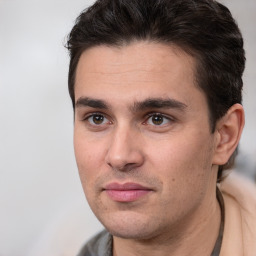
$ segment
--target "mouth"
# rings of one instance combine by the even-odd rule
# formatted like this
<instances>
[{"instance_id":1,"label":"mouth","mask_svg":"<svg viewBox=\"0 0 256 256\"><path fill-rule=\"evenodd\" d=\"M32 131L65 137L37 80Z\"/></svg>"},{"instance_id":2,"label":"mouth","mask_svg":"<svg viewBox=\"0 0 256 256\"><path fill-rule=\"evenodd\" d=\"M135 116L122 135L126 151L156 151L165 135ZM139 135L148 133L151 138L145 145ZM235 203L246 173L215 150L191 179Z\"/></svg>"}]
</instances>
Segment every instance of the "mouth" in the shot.
<instances>
[{"instance_id":1,"label":"mouth","mask_svg":"<svg viewBox=\"0 0 256 256\"><path fill-rule=\"evenodd\" d=\"M104 189L103 189L106 193L113 201L120 202L132 202L138 200L154 190L148 188L136 183L126 183L122 184L118 183L109 183L111 184L106 185Z\"/></svg>"}]
</instances>

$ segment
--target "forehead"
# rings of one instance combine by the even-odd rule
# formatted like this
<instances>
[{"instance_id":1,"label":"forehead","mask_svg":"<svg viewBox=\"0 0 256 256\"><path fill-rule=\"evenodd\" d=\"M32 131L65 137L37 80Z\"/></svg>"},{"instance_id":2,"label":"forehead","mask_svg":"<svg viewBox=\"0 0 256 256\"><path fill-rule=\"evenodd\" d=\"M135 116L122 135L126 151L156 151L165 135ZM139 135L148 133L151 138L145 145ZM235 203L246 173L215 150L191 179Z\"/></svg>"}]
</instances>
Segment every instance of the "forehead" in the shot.
<instances>
[{"instance_id":1,"label":"forehead","mask_svg":"<svg viewBox=\"0 0 256 256\"><path fill-rule=\"evenodd\" d=\"M157 70L154 64L153 60L158 62L160 64L166 64L166 61L170 63L172 58L176 57L180 58L183 63L187 62L194 63L194 58L186 53L181 48L176 45L172 44L166 44L147 41L136 41L129 44L121 46L115 46L101 45L92 47L84 51L82 54L79 62L83 62L90 57L90 63L98 64L90 67L94 70L104 65L110 65L109 60L114 61L115 64L123 64L124 61L126 65L127 64L134 64L134 60L139 68L142 59L149 69L152 68L155 70ZM163 67L158 67L162 70ZM168 67L165 69L168 70Z\"/></svg>"},{"instance_id":2,"label":"forehead","mask_svg":"<svg viewBox=\"0 0 256 256\"><path fill-rule=\"evenodd\" d=\"M127 98L138 100L143 100L143 97L163 97L167 96L180 101L190 101L193 94L203 94L196 85L195 73L196 63L195 59L176 46L164 45L164 44L148 42L134 42L129 45L120 47L98 46L87 49L81 56L77 68L75 86L75 97L76 101L80 96L87 97L108 98L109 100L122 99L127 100ZM204 95L199 96L204 97Z\"/></svg>"},{"instance_id":3,"label":"forehead","mask_svg":"<svg viewBox=\"0 0 256 256\"><path fill-rule=\"evenodd\" d=\"M141 41L143 42L134 42L126 46L119 47L102 45L93 47L88 49L83 52L78 63L77 74L82 69L83 72L98 72L102 74L113 74L119 71L122 72L131 72L136 70L154 72L152 73L165 72L171 73L170 72L172 68L173 74L179 69L185 71L187 76L194 72L195 64L194 58L187 54L181 49L174 45L167 45L159 43L147 42Z\"/></svg>"}]
</instances>

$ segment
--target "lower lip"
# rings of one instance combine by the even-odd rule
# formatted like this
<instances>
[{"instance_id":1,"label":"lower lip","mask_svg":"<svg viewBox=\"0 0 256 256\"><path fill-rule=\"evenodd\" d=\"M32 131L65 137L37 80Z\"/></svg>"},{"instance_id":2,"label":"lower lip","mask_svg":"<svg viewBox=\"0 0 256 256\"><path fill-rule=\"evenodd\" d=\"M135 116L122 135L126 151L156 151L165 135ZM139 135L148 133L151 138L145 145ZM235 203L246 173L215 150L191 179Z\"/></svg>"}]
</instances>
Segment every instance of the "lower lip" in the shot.
<instances>
[{"instance_id":1,"label":"lower lip","mask_svg":"<svg viewBox=\"0 0 256 256\"><path fill-rule=\"evenodd\" d=\"M149 190L106 190L107 195L114 201L121 202L130 202L135 201L146 195L151 191Z\"/></svg>"}]
</instances>

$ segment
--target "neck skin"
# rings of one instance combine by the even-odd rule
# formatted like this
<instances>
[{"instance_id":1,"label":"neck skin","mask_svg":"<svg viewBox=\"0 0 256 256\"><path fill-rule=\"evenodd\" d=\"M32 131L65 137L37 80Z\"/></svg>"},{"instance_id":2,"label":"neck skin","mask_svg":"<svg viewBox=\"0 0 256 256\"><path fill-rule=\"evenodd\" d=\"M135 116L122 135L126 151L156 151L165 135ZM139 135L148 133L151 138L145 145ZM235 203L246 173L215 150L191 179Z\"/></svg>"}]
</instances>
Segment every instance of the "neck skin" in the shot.
<instances>
[{"instance_id":1,"label":"neck skin","mask_svg":"<svg viewBox=\"0 0 256 256\"><path fill-rule=\"evenodd\" d=\"M195 255L202 256L211 255L213 249L217 239L219 232L221 217L220 207L216 197L216 184L212 184L207 191L206 195L200 206L195 210L193 214L188 217L188 219L183 221L175 227L170 228L170 234L165 233L149 240L140 240L124 239L117 237L113 237L113 256L142 256L146 255L151 256L171 256L186 256Z\"/></svg>"}]
</instances>

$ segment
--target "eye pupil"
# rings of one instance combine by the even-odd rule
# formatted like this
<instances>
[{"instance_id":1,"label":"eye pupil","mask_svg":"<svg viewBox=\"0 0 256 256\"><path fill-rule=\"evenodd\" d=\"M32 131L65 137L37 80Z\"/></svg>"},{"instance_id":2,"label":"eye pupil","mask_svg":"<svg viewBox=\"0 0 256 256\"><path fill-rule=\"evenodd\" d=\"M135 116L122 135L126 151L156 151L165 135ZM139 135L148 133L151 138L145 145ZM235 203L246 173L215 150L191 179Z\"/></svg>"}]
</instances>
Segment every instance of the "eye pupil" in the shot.
<instances>
[{"instance_id":1,"label":"eye pupil","mask_svg":"<svg viewBox=\"0 0 256 256\"><path fill-rule=\"evenodd\" d=\"M103 123L104 119L105 118L101 115L94 115L93 117L93 121L95 124L99 124Z\"/></svg>"},{"instance_id":2,"label":"eye pupil","mask_svg":"<svg viewBox=\"0 0 256 256\"><path fill-rule=\"evenodd\" d=\"M152 117L152 122L156 125L161 125L163 122L163 117L158 115L156 115Z\"/></svg>"}]
</instances>

